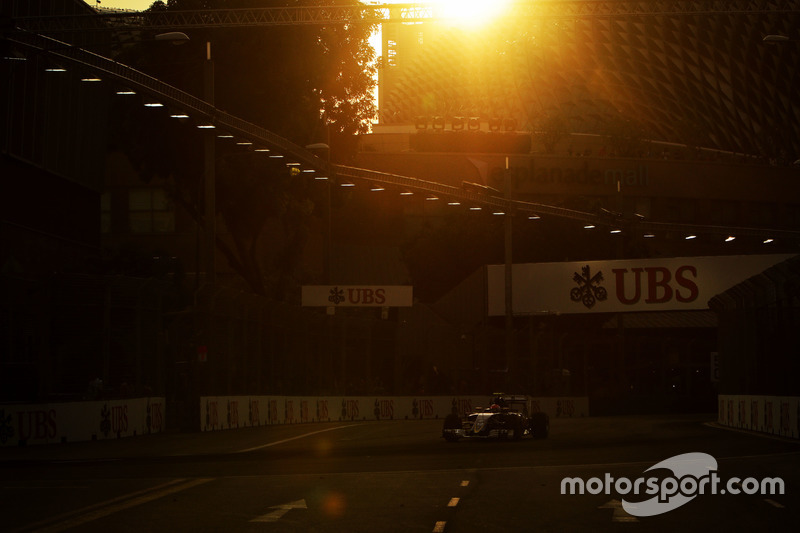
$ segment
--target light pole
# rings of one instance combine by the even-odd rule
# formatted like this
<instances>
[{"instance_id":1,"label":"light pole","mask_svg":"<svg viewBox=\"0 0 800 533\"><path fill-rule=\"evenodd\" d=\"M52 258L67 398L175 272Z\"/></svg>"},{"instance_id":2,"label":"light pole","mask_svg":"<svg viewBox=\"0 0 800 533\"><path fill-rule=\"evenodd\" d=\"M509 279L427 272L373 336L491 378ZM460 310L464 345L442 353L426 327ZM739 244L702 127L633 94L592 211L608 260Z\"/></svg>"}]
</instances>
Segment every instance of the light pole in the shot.
<instances>
[{"instance_id":1,"label":"light pole","mask_svg":"<svg viewBox=\"0 0 800 533\"><path fill-rule=\"evenodd\" d=\"M305 146L306 148L316 154L320 154L326 163L327 180L324 220L323 251L323 281L326 285L331 283L332 229L331 183L333 179L332 170L330 162L330 146L326 143L316 143Z\"/></svg>"},{"instance_id":2,"label":"light pole","mask_svg":"<svg viewBox=\"0 0 800 533\"><path fill-rule=\"evenodd\" d=\"M515 354L514 343L513 310L513 215L510 209L505 213L504 228L504 248L505 324L505 347L506 369L506 380L508 380L508 371L511 369ZM504 195L507 200L510 200L512 196L512 185L511 175L509 167L509 158L508 155L505 159L504 186ZM507 382L505 386L510 385Z\"/></svg>"},{"instance_id":3,"label":"light pole","mask_svg":"<svg viewBox=\"0 0 800 533\"><path fill-rule=\"evenodd\" d=\"M205 130L204 145L204 205L206 252L206 283L214 285L216 280L215 271L215 223L216 219L215 190L215 134L213 129ZM206 41L206 57L203 70L203 93L205 101L212 106L214 105L214 65L211 54L211 43Z\"/></svg>"}]
</instances>

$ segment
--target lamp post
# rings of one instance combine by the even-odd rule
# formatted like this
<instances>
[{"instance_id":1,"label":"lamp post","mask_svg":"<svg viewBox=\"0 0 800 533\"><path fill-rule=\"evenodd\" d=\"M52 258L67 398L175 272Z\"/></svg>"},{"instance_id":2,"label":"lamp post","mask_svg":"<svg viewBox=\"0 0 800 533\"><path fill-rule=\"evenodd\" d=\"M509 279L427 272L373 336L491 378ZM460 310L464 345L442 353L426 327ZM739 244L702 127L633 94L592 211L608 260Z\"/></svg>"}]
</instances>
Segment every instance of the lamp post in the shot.
<instances>
[{"instance_id":1,"label":"lamp post","mask_svg":"<svg viewBox=\"0 0 800 533\"><path fill-rule=\"evenodd\" d=\"M324 220L323 249L323 281L326 285L331 283L332 229L331 183L333 179L330 161L330 147L328 143L315 143L306 146L306 148L316 154L320 155L326 163L327 180Z\"/></svg>"},{"instance_id":2,"label":"lamp post","mask_svg":"<svg viewBox=\"0 0 800 533\"><path fill-rule=\"evenodd\" d=\"M215 271L215 226L216 216L215 193L215 136L214 129L205 131L204 144L204 206L206 253L206 283L214 285L216 280ZM214 65L211 54L211 43L206 41L206 57L203 70L203 90L204 100L210 105L214 106Z\"/></svg>"},{"instance_id":3,"label":"lamp post","mask_svg":"<svg viewBox=\"0 0 800 533\"><path fill-rule=\"evenodd\" d=\"M504 255L505 319L505 347L506 369L506 379L508 379L508 372L514 361L515 350L514 345L513 305L513 216L510 211L505 213L504 226ZM512 196L512 183L509 166L509 159L508 155L505 159L504 186L504 195L507 200L510 200ZM507 382L505 386L510 385Z\"/></svg>"}]
</instances>

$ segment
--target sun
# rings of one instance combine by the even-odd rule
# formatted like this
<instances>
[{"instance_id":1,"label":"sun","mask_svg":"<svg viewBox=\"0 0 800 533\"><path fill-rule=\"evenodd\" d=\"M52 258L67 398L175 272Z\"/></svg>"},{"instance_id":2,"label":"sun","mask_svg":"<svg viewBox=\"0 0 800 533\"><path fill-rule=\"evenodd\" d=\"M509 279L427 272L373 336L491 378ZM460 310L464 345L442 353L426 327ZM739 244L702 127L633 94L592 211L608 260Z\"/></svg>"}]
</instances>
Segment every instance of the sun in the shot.
<instances>
[{"instance_id":1,"label":"sun","mask_svg":"<svg viewBox=\"0 0 800 533\"><path fill-rule=\"evenodd\" d=\"M427 0L433 6L434 16L442 18L442 22L454 24L462 26L479 26L491 21L504 12L508 7L512 0Z\"/></svg>"}]
</instances>

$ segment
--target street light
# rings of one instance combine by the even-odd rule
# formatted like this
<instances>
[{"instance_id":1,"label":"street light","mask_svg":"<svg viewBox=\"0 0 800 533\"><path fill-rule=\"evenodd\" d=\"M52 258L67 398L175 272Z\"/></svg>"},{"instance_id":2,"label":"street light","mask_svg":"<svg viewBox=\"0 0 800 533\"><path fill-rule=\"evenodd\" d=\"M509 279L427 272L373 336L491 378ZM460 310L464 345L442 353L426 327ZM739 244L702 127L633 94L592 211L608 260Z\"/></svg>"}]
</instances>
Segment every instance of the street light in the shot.
<instances>
[{"instance_id":1,"label":"street light","mask_svg":"<svg viewBox=\"0 0 800 533\"><path fill-rule=\"evenodd\" d=\"M155 35L153 39L155 41L164 41L172 43L174 45L180 45L190 40L187 34L177 31L172 31Z\"/></svg>"},{"instance_id":2,"label":"street light","mask_svg":"<svg viewBox=\"0 0 800 533\"><path fill-rule=\"evenodd\" d=\"M326 163L328 175L327 180L326 195L325 229L323 243L323 249L324 259L323 270L324 282L327 284L331 283L332 225L331 186L332 170L330 164L330 146L325 143L316 143L305 146L308 150L322 158Z\"/></svg>"},{"instance_id":3,"label":"street light","mask_svg":"<svg viewBox=\"0 0 800 533\"><path fill-rule=\"evenodd\" d=\"M782 35L774 34L764 36L762 41L766 43L772 43L787 42L791 40L789 37Z\"/></svg>"},{"instance_id":4,"label":"street light","mask_svg":"<svg viewBox=\"0 0 800 533\"><path fill-rule=\"evenodd\" d=\"M213 285L215 281L215 249L216 219L215 190L215 167L216 163L215 146L216 133L211 129L204 134L204 209L206 228L206 283ZM206 41L206 57L203 70L203 93L204 99L209 105L214 106L214 65L211 54L211 42Z\"/></svg>"}]
</instances>

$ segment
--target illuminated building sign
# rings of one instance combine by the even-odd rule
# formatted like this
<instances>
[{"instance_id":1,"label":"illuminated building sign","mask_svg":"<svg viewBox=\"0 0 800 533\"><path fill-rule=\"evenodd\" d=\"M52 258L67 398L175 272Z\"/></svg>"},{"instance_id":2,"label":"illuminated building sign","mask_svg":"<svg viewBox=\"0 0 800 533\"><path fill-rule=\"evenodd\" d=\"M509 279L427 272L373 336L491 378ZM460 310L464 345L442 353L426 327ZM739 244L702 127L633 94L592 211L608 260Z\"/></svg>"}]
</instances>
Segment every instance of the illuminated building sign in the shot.
<instances>
[{"instance_id":1,"label":"illuminated building sign","mask_svg":"<svg viewBox=\"0 0 800 533\"><path fill-rule=\"evenodd\" d=\"M556 263L517 264L512 267L512 304L514 314L525 315L548 313L572 314L578 313L696 310L708 309L708 300L734 286L793 255L770 255L697 257ZM491 265L487 267L488 315L493 316L505 315L505 265Z\"/></svg>"}]
</instances>

